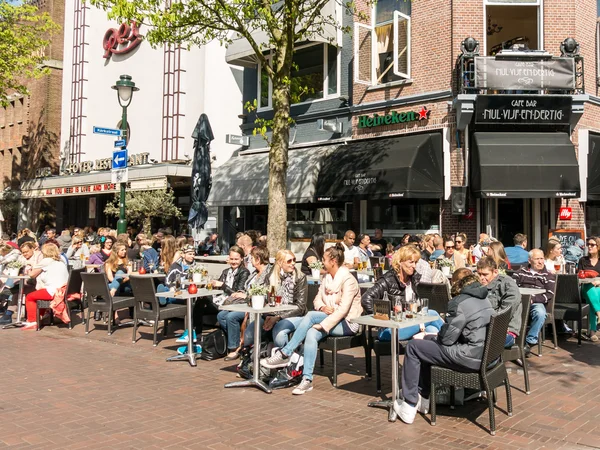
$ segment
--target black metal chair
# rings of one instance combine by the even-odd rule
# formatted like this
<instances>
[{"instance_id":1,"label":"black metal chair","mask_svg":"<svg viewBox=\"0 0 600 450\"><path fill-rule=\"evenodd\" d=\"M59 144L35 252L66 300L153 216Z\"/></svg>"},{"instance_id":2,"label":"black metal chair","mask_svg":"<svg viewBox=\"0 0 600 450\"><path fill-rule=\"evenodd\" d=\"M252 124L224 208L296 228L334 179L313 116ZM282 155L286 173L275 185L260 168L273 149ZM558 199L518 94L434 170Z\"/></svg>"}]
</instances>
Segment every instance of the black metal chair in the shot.
<instances>
[{"instance_id":1,"label":"black metal chair","mask_svg":"<svg viewBox=\"0 0 600 450\"><path fill-rule=\"evenodd\" d=\"M84 284L85 294L87 298L87 318L85 326L85 333L89 334L90 313L98 311L108 314L108 335L112 334L112 326L114 318L114 312L122 309L135 307L135 301L134 297L120 296L113 297L110 293L108 286L108 282L105 272L101 273L80 273Z\"/></svg>"},{"instance_id":2,"label":"black metal chair","mask_svg":"<svg viewBox=\"0 0 600 450\"><path fill-rule=\"evenodd\" d=\"M171 304L161 307L156 296L156 292L153 278L133 275L129 278L135 299L133 332L132 342L136 344L136 337L139 320L154 321L153 328L153 346L156 346L158 342L157 338L158 326L159 321L164 321L163 328L163 336L167 336L168 324L170 319L179 318L186 318L187 312L187 305Z\"/></svg>"},{"instance_id":3,"label":"black metal chair","mask_svg":"<svg viewBox=\"0 0 600 450\"><path fill-rule=\"evenodd\" d=\"M424 298L429 299L429 310L435 310L439 315L447 313L447 306L451 298L449 287L446 283L432 283L422 282L417 285L417 296L420 298Z\"/></svg>"},{"instance_id":4,"label":"black metal chair","mask_svg":"<svg viewBox=\"0 0 600 450\"><path fill-rule=\"evenodd\" d=\"M504 345L511 316L511 309L507 308L492 316L488 326L480 370L476 372L461 372L444 367L436 366L431 366L431 394L430 399L431 425L436 425L436 395L435 391L437 387L446 386L451 386L451 405L454 405L454 387L461 387L485 391L488 399L490 422L490 434L495 436L495 417L494 413L495 397L495 389L503 384L506 390L508 415L512 417L512 402L511 391L508 376L503 358Z\"/></svg>"},{"instance_id":5,"label":"black metal chair","mask_svg":"<svg viewBox=\"0 0 600 450\"><path fill-rule=\"evenodd\" d=\"M554 318L557 320L571 321L577 323L578 345L581 346L581 333L584 316L588 316L588 324L589 322L589 315L590 309L588 304L582 302L579 284L577 275L566 274L557 276L557 282L554 306Z\"/></svg>"},{"instance_id":6,"label":"black metal chair","mask_svg":"<svg viewBox=\"0 0 600 450\"><path fill-rule=\"evenodd\" d=\"M538 356L542 356L542 345L545 340L546 325L550 324L552 328L553 336L553 348L556 349L558 348L557 341L557 337L555 321L555 302L558 294L563 294L564 279L560 278L564 275L558 275L556 280L555 289L555 294L553 298L545 305L546 309L546 317L543 325L538 336ZM558 291L560 287L561 291Z\"/></svg>"},{"instance_id":7,"label":"black metal chair","mask_svg":"<svg viewBox=\"0 0 600 450\"><path fill-rule=\"evenodd\" d=\"M504 350L503 355L504 361L509 361L514 362L521 361L521 365L524 373L525 391L528 396L530 393L530 385L527 364L527 360L525 356L524 348L526 335L527 324L530 308L530 295L522 295L521 301L522 307L522 322L517 339L511 348Z\"/></svg>"},{"instance_id":8,"label":"black metal chair","mask_svg":"<svg viewBox=\"0 0 600 450\"><path fill-rule=\"evenodd\" d=\"M75 300L69 301L69 296L74 294L81 293L82 282L81 273L86 269L82 268L80 269L71 269L70 271L64 298L65 306L69 319L68 327L72 330L72 322L71 309L75 308L77 303L81 304L82 321L83 319L83 302L81 298ZM36 312L37 332L42 328L40 317L40 309L50 309L52 301L50 300L37 300L36 305ZM53 314L50 315L52 325L54 323Z\"/></svg>"},{"instance_id":9,"label":"black metal chair","mask_svg":"<svg viewBox=\"0 0 600 450\"><path fill-rule=\"evenodd\" d=\"M320 358L320 366L324 367L324 350L329 350L332 352L333 374L333 378L332 380L333 386L337 388L337 351L360 347L364 347L367 378L371 376L370 371L370 350L367 344L367 339L363 326L356 335L350 336L340 336L342 337L328 336L319 342Z\"/></svg>"}]
</instances>

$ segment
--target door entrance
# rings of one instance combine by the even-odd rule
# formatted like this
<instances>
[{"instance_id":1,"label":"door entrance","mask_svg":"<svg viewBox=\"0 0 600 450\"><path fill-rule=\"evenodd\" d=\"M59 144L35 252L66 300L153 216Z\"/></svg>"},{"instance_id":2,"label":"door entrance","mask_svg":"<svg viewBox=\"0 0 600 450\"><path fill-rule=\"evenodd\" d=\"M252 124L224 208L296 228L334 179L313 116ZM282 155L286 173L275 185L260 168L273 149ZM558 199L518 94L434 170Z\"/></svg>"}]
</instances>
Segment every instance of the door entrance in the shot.
<instances>
[{"instance_id":1,"label":"door entrance","mask_svg":"<svg viewBox=\"0 0 600 450\"><path fill-rule=\"evenodd\" d=\"M513 246L513 238L515 234L520 233L528 234L525 228L525 209L524 204L526 201L522 199L498 199L498 212L497 216L498 224L498 236L494 236L506 247Z\"/></svg>"}]
</instances>

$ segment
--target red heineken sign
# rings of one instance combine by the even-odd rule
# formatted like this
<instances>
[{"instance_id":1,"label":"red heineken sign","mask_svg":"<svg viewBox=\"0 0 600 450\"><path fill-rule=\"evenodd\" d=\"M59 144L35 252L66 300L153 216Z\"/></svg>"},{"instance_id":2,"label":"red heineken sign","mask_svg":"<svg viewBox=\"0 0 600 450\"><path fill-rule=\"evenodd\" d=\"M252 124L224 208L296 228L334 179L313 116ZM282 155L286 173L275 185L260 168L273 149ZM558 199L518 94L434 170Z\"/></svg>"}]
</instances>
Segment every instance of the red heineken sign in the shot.
<instances>
[{"instance_id":1,"label":"red heineken sign","mask_svg":"<svg viewBox=\"0 0 600 450\"><path fill-rule=\"evenodd\" d=\"M387 114L383 115L374 114L370 116L358 116L358 128L368 128L386 125L414 122L429 119L430 109L429 111L424 105L419 111L399 112L393 111Z\"/></svg>"}]
</instances>

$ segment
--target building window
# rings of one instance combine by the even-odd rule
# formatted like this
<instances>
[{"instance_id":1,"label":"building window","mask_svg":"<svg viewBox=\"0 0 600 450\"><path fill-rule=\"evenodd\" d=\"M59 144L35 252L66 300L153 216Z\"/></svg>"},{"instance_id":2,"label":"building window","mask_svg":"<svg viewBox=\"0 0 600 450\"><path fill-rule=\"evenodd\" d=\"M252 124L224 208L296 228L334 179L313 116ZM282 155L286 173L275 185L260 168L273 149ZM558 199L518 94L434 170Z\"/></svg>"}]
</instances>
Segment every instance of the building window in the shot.
<instances>
[{"instance_id":1,"label":"building window","mask_svg":"<svg viewBox=\"0 0 600 450\"><path fill-rule=\"evenodd\" d=\"M541 0L512 0L508 2L504 0L485 0L485 13L484 17L486 34L485 38L486 44L486 56L493 56L504 49L527 50L539 50L543 49L541 10Z\"/></svg>"},{"instance_id":2,"label":"building window","mask_svg":"<svg viewBox=\"0 0 600 450\"><path fill-rule=\"evenodd\" d=\"M400 200L369 200L367 204L367 229L371 230L377 228L405 233L421 233L431 230L439 230L439 216L440 204L439 200L433 199L404 199Z\"/></svg>"},{"instance_id":3,"label":"building window","mask_svg":"<svg viewBox=\"0 0 600 450\"><path fill-rule=\"evenodd\" d=\"M378 0L373 7L372 16L372 23L368 25L359 23L355 24L355 82L371 85L379 85L401 80L410 79L411 53L411 1L399 0Z\"/></svg>"},{"instance_id":4,"label":"building window","mask_svg":"<svg viewBox=\"0 0 600 450\"><path fill-rule=\"evenodd\" d=\"M291 98L292 104L296 104L337 97L339 92L338 60L339 56L338 48L331 45L319 43L298 47L294 50L291 84ZM259 108L272 108L272 84L262 66L259 64L258 97L260 101Z\"/></svg>"}]
</instances>

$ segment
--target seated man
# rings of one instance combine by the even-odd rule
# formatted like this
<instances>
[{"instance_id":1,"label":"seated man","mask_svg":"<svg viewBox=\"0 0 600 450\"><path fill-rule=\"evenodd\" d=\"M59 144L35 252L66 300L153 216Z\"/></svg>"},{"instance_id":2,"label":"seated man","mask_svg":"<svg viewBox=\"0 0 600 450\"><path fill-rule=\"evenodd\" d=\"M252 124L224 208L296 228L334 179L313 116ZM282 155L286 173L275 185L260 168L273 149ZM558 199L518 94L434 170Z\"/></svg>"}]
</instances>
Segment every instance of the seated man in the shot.
<instances>
[{"instance_id":1,"label":"seated man","mask_svg":"<svg viewBox=\"0 0 600 450\"><path fill-rule=\"evenodd\" d=\"M512 347L517 337L522 324L522 312L521 295L518 287L515 281L511 278L503 274L499 273L496 263L492 257L486 256L481 259L477 264L477 272L479 276L480 283L488 289L488 293L487 298L496 312L497 312L510 306L512 310L511 317L506 338L505 347L508 348Z\"/></svg>"},{"instance_id":2,"label":"seated man","mask_svg":"<svg viewBox=\"0 0 600 450\"><path fill-rule=\"evenodd\" d=\"M521 233L517 233L513 238L514 246L512 247L506 247L505 250L506 254L511 265L523 265L528 263L529 255L526 249L528 241L527 240L527 235Z\"/></svg>"},{"instance_id":3,"label":"seated man","mask_svg":"<svg viewBox=\"0 0 600 450\"><path fill-rule=\"evenodd\" d=\"M401 404L396 400L393 408L404 423L412 424L418 411L426 415L429 408L429 395L431 384L431 366L435 365L463 371L475 371L479 369L483 355L487 326L494 311L487 297L487 288L481 285L475 275L465 267L454 272L452 279L452 299L449 303L446 321L436 339L411 340L407 343L402 374L402 392L404 399Z\"/></svg>"},{"instance_id":4,"label":"seated man","mask_svg":"<svg viewBox=\"0 0 600 450\"><path fill-rule=\"evenodd\" d=\"M544 324L546 315L546 304L554 297L555 283L555 275L549 273L545 266L544 253L538 249L534 249L529 252L529 265L520 269L513 276L519 287L543 289L545 292L537 294L531 296L531 302L530 315L531 325L526 340L525 352L529 355L530 347L537 344L539 332Z\"/></svg>"}]
</instances>

